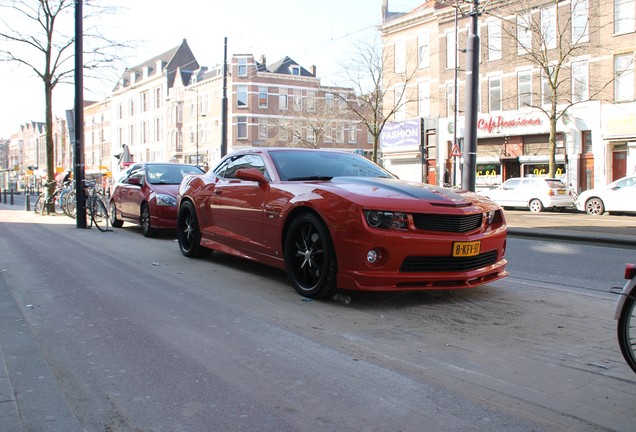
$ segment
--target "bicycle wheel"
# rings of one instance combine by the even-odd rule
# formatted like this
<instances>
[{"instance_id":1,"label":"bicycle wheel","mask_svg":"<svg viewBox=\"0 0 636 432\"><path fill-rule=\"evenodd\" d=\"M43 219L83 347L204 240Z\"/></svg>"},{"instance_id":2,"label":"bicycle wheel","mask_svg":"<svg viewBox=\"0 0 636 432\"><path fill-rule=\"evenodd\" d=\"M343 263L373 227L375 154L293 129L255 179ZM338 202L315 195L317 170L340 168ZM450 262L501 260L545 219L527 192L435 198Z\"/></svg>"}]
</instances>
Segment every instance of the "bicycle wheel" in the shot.
<instances>
[{"instance_id":1,"label":"bicycle wheel","mask_svg":"<svg viewBox=\"0 0 636 432\"><path fill-rule=\"evenodd\" d=\"M98 198L94 198L92 203L92 207L91 216L96 226L100 231L104 232L108 230L108 212L106 207L103 201Z\"/></svg>"},{"instance_id":2,"label":"bicycle wheel","mask_svg":"<svg viewBox=\"0 0 636 432\"><path fill-rule=\"evenodd\" d=\"M631 369L636 373L636 354L634 350L636 349L636 298L632 297L628 297L625 302L621 311L618 323L617 334L618 332L618 340L621 351L626 362Z\"/></svg>"},{"instance_id":3,"label":"bicycle wheel","mask_svg":"<svg viewBox=\"0 0 636 432\"><path fill-rule=\"evenodd\" d=\"M76 212L76 195L75 191L71 190L73 191L69 191L66 197L65 202L65 212L69 217L74 218L75 218Z\"/></svg>"},{"instance_id":4,"label":"bicycle wheel","mask_svg":"<svg viewBox=\"0 0 636 432\"><path fill-rule=\"evenodd\" d=\"M42 210L44 203L44 196L41 194L40 194L37 199L34 205L34 211L36 214L40 214L42 211Z\"/></svg>"}]
</instances>

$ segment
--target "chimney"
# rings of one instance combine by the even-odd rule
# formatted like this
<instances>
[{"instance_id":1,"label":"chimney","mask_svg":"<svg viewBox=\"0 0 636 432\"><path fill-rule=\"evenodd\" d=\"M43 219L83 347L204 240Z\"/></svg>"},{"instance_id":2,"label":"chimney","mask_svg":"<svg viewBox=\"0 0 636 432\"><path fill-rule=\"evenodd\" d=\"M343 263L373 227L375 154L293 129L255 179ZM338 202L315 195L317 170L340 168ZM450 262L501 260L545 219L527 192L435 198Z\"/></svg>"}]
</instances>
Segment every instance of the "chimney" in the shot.
<instances>
[{"instance_id":1,"label":"chimney","mask_svg":"<svg viewBox=\"0 0 636 432\"><path fill-rule=\"evenodd\" d=\"M260 59L260 63L265 66L266 66L266 56L263 54L262 54Z\"/></svg>"},{"instance_id":2,"label":"chimney","mask_svg":"<svg viewBox=\"0 0 636 432\"><path fill-rule=\"evenodd\" d=\"M310 68L310 71L315 78L317 75L317 69L316 65L312 65Z\"/></svg>"}]
</instances>

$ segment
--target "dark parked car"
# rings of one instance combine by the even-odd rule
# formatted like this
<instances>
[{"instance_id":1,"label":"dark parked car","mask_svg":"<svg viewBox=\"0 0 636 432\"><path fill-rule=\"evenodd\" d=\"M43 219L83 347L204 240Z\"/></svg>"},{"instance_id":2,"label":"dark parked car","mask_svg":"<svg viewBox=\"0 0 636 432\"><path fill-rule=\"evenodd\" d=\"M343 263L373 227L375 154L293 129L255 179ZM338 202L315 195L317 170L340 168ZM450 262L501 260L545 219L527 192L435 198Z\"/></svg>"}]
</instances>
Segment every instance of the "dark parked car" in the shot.
<instances>
[{"instance_id":1,"label":"dark parked car","mask_svg":"<svg viewBox=\"0 0 636 432\"><path fill-rule=\"evenodd\" d=\"M316 298L331 295L338 289L382 291L469 288L497 280L507 275L505 253L507 230L502 210L497 204L479 194L454 191L436 186L399 180L382 168L361 156L345 152L291 148L258 148L241 150L227 156L213 169L204 175L186 177L180 185L177 236L180 250L187 257L201 256L215 250L235 255L286 270L292 285L303 296Z\"/></svg>"},{"instance_id":2,"label":"dark parked car","mask_svg":"<svg viewBox=\"0 0 636 432\"><path fill-rule=\"evenodd\" d=\"M170 163L134 163L124 174L115 185L110 198L109 208L110 222L113 227L121 227L124 221L141 225L144 236L150 237L159 229L176 229L177 207L176 197L180 183L185 174L204 174L203 170L193 165Z\"/></svg>"}]
</instances>

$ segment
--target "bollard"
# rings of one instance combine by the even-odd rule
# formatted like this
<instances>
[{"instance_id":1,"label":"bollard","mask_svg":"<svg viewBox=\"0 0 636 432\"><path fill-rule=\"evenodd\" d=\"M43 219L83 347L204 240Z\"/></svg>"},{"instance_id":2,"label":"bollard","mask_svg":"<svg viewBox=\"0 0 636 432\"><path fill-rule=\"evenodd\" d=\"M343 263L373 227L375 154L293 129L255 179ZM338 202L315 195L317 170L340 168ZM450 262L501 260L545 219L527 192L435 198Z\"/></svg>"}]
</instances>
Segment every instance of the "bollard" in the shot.
<instances>
[{"instance_id":1,"label":"bollard","mask_svg":"<svg viewBox=\"0 0 636 432\"><path fill-rule=\"evenodd\" d=\"M14 205L14 192L12 188L10 191L10 205Z\"/></svg>"},{"instance_id":2,"label":"bollard","mask_svg":"<svg viewBox=\"0 0 636 432\"><path fill-rule=\"evenodd\" d=\"M30 196L28 188L25 191L25 209L26 211L30 211Z\"/></svg>"},{"instance_id":3,"label":"bollard","mask_svg":"<svg viewBox=\"0 0 636 432\"><path fill-rule=\"evenodd\" d=\"M7 202L7 191L8 190L4 189L2 194L3 198L3 203L6 204Z\"/></svg>"}]
</instances>

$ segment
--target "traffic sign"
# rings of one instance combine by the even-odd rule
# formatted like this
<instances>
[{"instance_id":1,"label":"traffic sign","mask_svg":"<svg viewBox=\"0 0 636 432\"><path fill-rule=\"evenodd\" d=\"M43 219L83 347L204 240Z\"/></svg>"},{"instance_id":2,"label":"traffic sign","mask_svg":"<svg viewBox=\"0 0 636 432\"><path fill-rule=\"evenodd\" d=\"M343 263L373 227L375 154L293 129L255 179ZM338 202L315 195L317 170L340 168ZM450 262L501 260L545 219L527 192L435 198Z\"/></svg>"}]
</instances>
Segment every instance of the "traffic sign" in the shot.
<instances>
[{"instance_id":1,"label":"traffic sign","mask_svg":"<svg viewBox=\"0 0 636 432\"><path fill-rule=\"evenodd\" d=\"M458 145L456 144L455 144L452 149L451 153L450 154L451 157L459 157L461 156L461 152Z\"/></svg>"}]
</instances>

